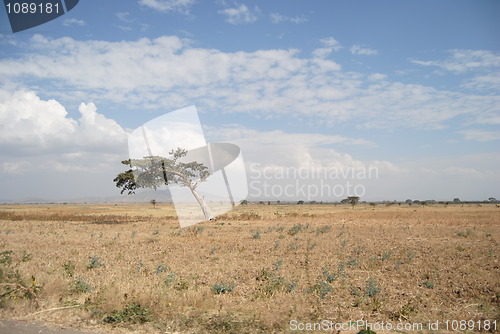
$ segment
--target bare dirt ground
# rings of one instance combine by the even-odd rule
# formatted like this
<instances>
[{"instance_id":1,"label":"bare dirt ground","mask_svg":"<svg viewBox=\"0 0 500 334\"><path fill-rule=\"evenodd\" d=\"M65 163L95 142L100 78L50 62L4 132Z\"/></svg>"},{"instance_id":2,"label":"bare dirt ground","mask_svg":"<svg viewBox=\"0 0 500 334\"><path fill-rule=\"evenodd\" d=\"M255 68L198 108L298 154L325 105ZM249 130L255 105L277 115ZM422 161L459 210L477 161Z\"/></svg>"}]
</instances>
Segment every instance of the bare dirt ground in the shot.
<instances>
[{"instance_id":1,"label":"bare dirt ground","mask_svg":"<svg viewBox=\"0 0 500 334\"><path fill-rule=\"evenodd\" d=\"M215 221L199 224L189 229L179 229L173 207L163 204L156 208L149 205L111 205L48 205L0 206L0 319L18 319L42 323L46 322L96 333L302 333L328 332L355 333L368 325L372 327L386 324L407 326L398 329L383 327L375 332L423 333L452 332L496 332L500 323L500 270L499 255L500 209L494 205L440 205L427 206L389 205L361 205L356 207L325 205L243 205Z\"/></svg>"}]
</instances>

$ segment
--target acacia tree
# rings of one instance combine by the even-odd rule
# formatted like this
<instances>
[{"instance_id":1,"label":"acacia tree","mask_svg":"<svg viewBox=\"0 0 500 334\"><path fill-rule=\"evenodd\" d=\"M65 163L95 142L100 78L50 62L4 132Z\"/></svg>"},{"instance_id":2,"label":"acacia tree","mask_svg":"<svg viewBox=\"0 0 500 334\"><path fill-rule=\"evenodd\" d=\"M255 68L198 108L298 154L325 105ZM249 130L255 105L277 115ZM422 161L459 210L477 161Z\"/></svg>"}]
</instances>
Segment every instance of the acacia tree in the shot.
<instances>
[{"instance_id":1,"label":"acacia tree","mask_svg":"<svg viewBox=\"0 0 500 334\"><path fill-rule=\"evenodd\" d=\"M349 196L341 201L342 204L348 204L352 205L353 209L354 209L355 205L358 203L360 198L357 196Z\"/></svg>"},{"instance_id":2,"label":"acacia tree","mask_svg":"<svg viewBox=\"0 0 500 334\"><path fill-rule=\"evenodd\" d=\"M187 163L177 161L186 155L188 151L184 149L178 148L168 153L173 157L169 159L157 156L147 156L142 159L130 159L122 161L122 164L129 166L130 169L117 175L113 181L115 182L117 187L121 189L122 194L127 191L129 195L134 193L137 188L148 188L156 190L161 185L177 184L183 187L187 187L191 192L200 206L206 220L210 220L214 218L208 206L201 195L197 192L196 188L210 176L208 168L201 163L195 161Z\"/></svg>"}]
</instances>

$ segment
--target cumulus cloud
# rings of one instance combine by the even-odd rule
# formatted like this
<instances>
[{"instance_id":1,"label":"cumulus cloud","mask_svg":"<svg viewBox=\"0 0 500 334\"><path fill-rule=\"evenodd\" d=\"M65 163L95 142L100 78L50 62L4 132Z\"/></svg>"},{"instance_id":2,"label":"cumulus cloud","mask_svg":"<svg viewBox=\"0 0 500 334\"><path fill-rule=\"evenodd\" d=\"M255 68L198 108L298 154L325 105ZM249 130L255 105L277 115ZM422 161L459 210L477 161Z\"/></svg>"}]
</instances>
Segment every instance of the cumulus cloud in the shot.
<instances>
[{"instance_id":1,"label":"cumulus cloud","mask_svg":"<svg viewBox=\"0 0 500 334\"><path fill-rule=\"evenodd\" d=\"M92 41L80 41L69 38L52 39L36 34L32 39L31 51L24 58L0 60L0 77L14 82L27 76L37 85L46 87L44 93L61 101L81 102L90 94L97 105L108 103L122 104L126 102L128 108L172 110L195 102L203 110L220 110L249 113L257 117L307 116L330 125L354 121L359 128L400 128L443 129L448 121L465 116L469 123L483 124L499 119L500 101L496 95L481 95L441 90L428 86L388 80L386 74L345 72L337 62L322 57L341 48L340 42L331 37L322 39L321 43L326 51L316 51L312 57L305 57L297 50L257 50L253 52L223 52L219 50L193 47L191 42L174 36L116 42ZM64 91L58 89L63 84Z\"/></svg>"},{"instance_id":2,"label":"cumulus cloud","mask_svg":"<svg viewBox=\"0 0 500 334\"><path fill-rule=\"evenodd\" d=\"M257 13L260 11L256 5L253 11L249 9L246 5L240 4L233 8L228 8L218 11L219 14L226 16L226 22L237 25L238 24L246 24L255 22L257 19Z\"/></svg>"},{"instance_id":3,"label":"cumulus cloud","mask_svg":"<svg viewBox=\"0 0 500 334\"><path fill-rule=\"evenodd\" d=\"M320 150L323 147L330 147L335 146L344 148L355 145L356 146L373 147L376 143L360 138L350 138L338 135L295 133L288 133L281 130L267 131L261 131L256 129L252 129L239 125L234 126L224 126L216 128L210 127L205 128L206 137L208 142L220 142L229 141L238 144L245 153L245 160L252 162L259 162L266 165L275 165L295 167L299 167L304 164L317 165L320 157L324 164L328 161L332 162L330 154L321 157L318 151L318 155L316 160L304 160L304 156L315 150ZM352 158L342 159L342 163L350 163ZM334 152L331 148L324 151Z\"/></svg>"},{"instance_id":4,"label":"cumulus cloud","mask_svg":"<svg viewBox=\"0 0 500 334\"><path fill-rule=\"evenodd\" d=\"M43 100L33 90L12 90L0 88L0 182L2 186L0 193L0 199L26 199L33 198L66 200L83 196L93 196L97 197L117 194L112 179L121 170L120 161L127 158L126 131L114 121L97 112L96 106L92 103L81 103L78 109L80 115L78 119L71 118L63 105L54 99Z\"/></svg>"},{"instance_id":5,"label":"cumulus cloud","mask_svg":"<svg viewBox=\"0 0 500 334\"><path fill-rule=\"evenodd\" d=\"M34 91L22 91L10 92L4 90L0 92L0 146L5 154L17 156L22 155L34 155L58 153L91 152L111 152L125 143L126 133L115 121L107 118L96 112L96 107L93 103L81 104L79 108L81 118L77 120L70 118L66 110L60 103L53 99L43 100Z\"/></svg>"}]
</instances>

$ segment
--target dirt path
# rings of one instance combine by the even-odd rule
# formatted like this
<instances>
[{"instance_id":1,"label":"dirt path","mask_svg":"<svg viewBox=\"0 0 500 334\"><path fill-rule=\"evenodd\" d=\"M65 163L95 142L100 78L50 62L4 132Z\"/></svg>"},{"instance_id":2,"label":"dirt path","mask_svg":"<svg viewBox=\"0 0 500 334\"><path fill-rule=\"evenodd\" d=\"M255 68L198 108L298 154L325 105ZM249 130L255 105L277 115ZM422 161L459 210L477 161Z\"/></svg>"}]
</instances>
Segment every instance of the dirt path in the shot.
<instances>
[{"instance_id":1,"label":"dirt path","mask_svg":"<svg viewBox=\"0 0 500 334\"><path fill-rule=\"evenodd\" d=\"M93 333L69 328L65 328L60 326L49 326L39 322L29 321L7 320L0 320L0 334L99 334L95 332Z\"/></svg>"}]
</instances>

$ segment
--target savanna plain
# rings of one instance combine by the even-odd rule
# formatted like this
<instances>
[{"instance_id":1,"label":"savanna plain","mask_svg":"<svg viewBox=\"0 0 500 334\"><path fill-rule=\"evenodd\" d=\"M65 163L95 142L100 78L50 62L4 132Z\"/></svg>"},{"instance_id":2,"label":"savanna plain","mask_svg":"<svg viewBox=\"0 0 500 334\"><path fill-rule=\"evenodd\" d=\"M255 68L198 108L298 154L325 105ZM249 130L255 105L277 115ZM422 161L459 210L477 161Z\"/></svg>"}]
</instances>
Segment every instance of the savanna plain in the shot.
<instances>
[{"instance_id":1,"label":"savanna plain","mask_svg":"<svg viewBox=\"0 0 500 334\"><path fill-rule=\"evenodd\" d=\"M172 205L160 203L154 207L150 204L56 205L0 205L0 319L24 319L64 325L104 333L345 333L358 331L334 326L363 320L368 323L415 324L413 328L393 329L393 333L496 332L500 324L500 272L499 253L500 209L497 204L369 205L280 205L254 204L242 205L215 220L180 229ZM307 324L330 323L333 327L307 328ZM438 330L428 324L440 322Z\"/></svg>"}]
</instances>

